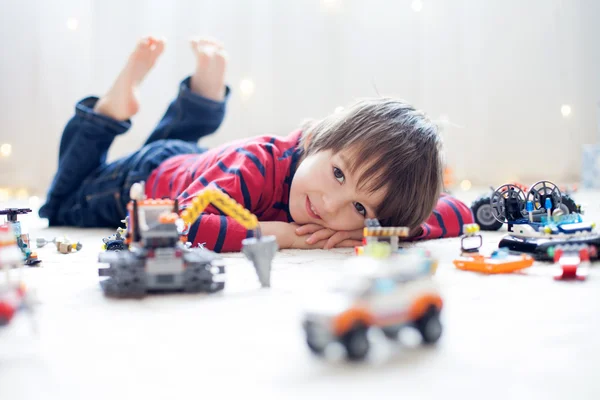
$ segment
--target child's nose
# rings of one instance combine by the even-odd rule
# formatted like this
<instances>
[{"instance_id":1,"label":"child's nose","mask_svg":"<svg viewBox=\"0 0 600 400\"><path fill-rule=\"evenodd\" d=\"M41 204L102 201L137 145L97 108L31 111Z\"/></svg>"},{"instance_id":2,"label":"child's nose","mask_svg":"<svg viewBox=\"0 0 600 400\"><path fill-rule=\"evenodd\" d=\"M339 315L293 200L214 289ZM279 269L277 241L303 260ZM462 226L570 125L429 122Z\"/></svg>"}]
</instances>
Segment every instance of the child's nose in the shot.
<instances>
[{"instance_id":1,"label":"child's nose","mask_svg":"<svg viewBox=\"0 0 600 400\"><path fill-rule=\"evenodd\" d=\"M323 196L323 205L324 211L328 214L334 214L341 208L344 201L343 196L339 193L330 193Z\"/></svg>"}]
</instances>

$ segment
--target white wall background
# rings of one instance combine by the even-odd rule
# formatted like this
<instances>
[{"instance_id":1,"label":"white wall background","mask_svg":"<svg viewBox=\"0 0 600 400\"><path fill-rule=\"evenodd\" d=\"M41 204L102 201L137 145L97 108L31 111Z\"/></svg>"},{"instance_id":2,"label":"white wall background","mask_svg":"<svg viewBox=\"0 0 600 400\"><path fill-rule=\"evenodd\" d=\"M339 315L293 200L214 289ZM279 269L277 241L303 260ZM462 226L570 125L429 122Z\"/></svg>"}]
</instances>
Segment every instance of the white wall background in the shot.
<instances>
[{"instance_id":1,"label":"white wall background","mask_svg":"<svg viewBox=\"0 0 600 400\"><path fill-rule=\"evenodd\" d=\"M228 81L235 90L225 122L219 132L204 143L211 146L231 139L265 133L286 134L307 117L320 117L357 97L380 94L403 97L429 113L434 119L454 122L444 129L447 158L458 179L470 179L474 184L495 185L515 178L527 183L544 178L560 182L577 180L580 174L581 145L600 140L597 124L600 93L600 2L593 0L421 0L422 9L415 13L412 0L55 0L0 0L0 29L3 49L0 64L0 143L12 144L12 156L0 158L0 187L26 187L33 193L44 195L56 167L59 138L77 100L89 94L102 94L110 85L138 38L146 34L163 35L168 39L167 50L141 88L142 109L134 119L134 128L114 143L111 159L130 152L142 143L176 92L178 82L193 71L194 61L187 42L189 35L208 34L223 40L230 54ZM254 95L244 102L240 95L239 82L246 77L256 83ZM561 115L561 106L568 103L572 111L567 119ZM76 30L67 28L70 17L78 21Z\"/></svg>"}]
</instances>

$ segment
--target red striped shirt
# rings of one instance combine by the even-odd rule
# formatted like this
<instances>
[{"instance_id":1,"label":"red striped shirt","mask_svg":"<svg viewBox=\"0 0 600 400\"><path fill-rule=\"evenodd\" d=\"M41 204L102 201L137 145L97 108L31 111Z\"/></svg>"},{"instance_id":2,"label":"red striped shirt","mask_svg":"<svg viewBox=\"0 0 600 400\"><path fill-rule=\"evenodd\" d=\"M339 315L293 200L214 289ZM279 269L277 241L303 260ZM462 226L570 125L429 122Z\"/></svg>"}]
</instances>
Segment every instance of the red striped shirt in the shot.
<instances>
[{"instance_id":1,"label":"red striped shirt","mask_svg":"<svg viewBox=\"0 0 600 400\"><path fill-rule=\"evenodd\" d=\"M293 222L289 210L289 195L292 178L297 166L300 153L298 145L302 132L296 131L284 137L266 135L225 144L200 154L188 154L171 157L159 165L152 173L146 183L146 194L148 198L178 198L181 209L187 207L197 194L210 185L214 185L256 215L259 221L272 221ZM216 252L241 251L241 241L250 234L243 226L213 205L209 205L189 230L188 239L194 246L201 244ZM472 222L471 212L463 203L445 194L439 201L435 211L423 226L423 234L417 239L457 236L462 232L462 224Z\"/></svg>"}]
</instances>

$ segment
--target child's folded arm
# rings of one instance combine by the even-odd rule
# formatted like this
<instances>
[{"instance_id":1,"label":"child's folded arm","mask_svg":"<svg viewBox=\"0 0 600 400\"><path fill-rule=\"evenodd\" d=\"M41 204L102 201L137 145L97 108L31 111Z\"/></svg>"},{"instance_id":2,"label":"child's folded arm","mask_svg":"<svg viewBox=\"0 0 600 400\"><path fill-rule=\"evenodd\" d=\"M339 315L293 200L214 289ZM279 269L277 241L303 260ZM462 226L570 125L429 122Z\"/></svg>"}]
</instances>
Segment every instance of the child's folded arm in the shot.
<instances>
[{"instance_id":1,"label":"child's folded arm","mask_svg":"<svg viewBox=\"0 0 600 400\"><path fill-rule=\"evenodd\" d=\"M438 238L456 237L462 234L464 224L469 224L474 222L473 216L469 207L461 201L453 197L446 194L442 194L439 199L435 208L431 215L420 227L421 232L411 239L418 240Z\"/></svg>"},{"instance_id":2,"label":"child's folded arm","mask_svg":"<svg viewBox=\"0 0 600 400\"><path fill-rule=\"evenodd\" d=\"M218 252L237 252L241 251L242 245L242 240L248 237L249 231L237 222L234 218L214 213L205 212L201 214L195 222L190 227L188 235L188 241L191 242L193 247L201 245L208 249Z\"/></svg>"},{"instance_id":3,"label":"child's folded arm","mask_svg":"<svg viewBox=\"0 0 600 400\"><path fill-rule=\"evenodd\" d=\"M195 180L178 196L181 210L187 208L198 194L208 187L220 190L255 215L267 201L268 204L273 193L273 184L268 185L268 181L272 179L272 165L266 165L268 160L273 158L261 153L264 149L257 147L241 152L233 152L222 158L216 163L203 170ZM236 252L241 250L242 246L241 241L245 238L251 236L250 232L234 218L210 203L201 213L197 220L189 226L188 240L195 246L202 244L207 248L216 252Z\"/></svg>"}]
</instances>

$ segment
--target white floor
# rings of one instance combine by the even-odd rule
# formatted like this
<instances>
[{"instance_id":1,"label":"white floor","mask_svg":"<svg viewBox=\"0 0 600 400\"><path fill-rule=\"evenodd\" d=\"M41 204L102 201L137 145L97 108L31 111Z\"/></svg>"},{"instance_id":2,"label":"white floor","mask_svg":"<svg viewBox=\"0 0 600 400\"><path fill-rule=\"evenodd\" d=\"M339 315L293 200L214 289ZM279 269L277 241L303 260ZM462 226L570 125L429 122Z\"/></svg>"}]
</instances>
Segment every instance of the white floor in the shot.
<instances>
[{"instance_id":1,"label":"white floor","mask_svg":"<svg viewBox=\"0 0 600 400\"><path fill-rule=\"evenodd\" d=\"M596 322L600 315L600 276L596 266L585 283L557 282L550 276L555 272L550 264L537 264L519 275L485 276L457 270L450 263L460 250L457 238L418 243L438 255L441 263L436 276L446 298L443 319L445 331L438 345L429 349L378 342L370 362L353 366L339 361L326 362L312 357L305 345L299 322L303 303L343 269L342 259L352 256L351 250L315 251L281 251L275 259L271 289L261 289L251 265L239 254L227 254L227 284L224 292L216 295L158 295L139 300L112 300L104 297L98 283L97 260L102 237L113 232L102 230L48 229L36 218L23 218L33 238L41 236L48 238L64 234L83 243L82 251L64 256L49 246L38 250L44 267L24 270L27 285L35 291L39 302L33 319L23 313L0 332L0 400L35 399L139 399L245 398L249 395L282 399L294 398L459 399L600 399L600 383L596 368L600 362L600 322ZM587 216L600 221L600 193L580 192L575 197L587 206ZM493 251L503 233L485 233L485 251ZM470 202L475 191L455 194Z\"/></svg>"}]
</instances>

